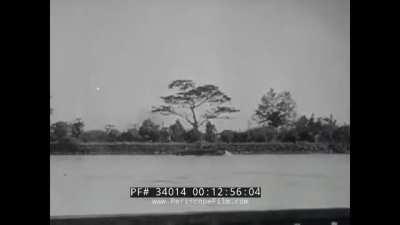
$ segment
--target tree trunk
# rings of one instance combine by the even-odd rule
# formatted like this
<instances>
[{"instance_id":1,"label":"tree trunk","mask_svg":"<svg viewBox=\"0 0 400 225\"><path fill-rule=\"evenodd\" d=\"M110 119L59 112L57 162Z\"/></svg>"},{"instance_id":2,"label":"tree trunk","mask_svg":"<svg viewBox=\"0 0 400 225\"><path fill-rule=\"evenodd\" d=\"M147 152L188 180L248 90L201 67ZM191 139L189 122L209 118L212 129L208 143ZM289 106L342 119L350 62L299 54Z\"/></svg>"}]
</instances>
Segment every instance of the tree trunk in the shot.
<instances>
[{"instance_id":1,"label":"tree trunk","mask_svg":"<svg viewBox=\"0 0 400 225\"><path fill-rule=\"evenodd\" d=\"M192 125L194 130L198 131L198 122L195 114L194 107L189 108L191 109L193 120L193 125Z\"/></svg>"}]
</instances>

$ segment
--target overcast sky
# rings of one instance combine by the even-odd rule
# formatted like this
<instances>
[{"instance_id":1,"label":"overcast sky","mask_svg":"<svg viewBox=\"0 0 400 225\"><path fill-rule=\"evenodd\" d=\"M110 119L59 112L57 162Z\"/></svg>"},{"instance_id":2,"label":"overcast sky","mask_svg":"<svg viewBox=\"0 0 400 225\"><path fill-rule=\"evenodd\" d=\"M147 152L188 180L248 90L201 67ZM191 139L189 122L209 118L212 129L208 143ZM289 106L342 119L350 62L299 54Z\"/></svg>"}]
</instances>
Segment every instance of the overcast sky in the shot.
<instances>
[{"instance_id":1,"label":"overcast sky","mask_svg":"<svg viewBox=\"0 0 400 225\"><path fill-rule=\"evenodd\" d=\"M349 0L167 0L51 0L51 105L54 109L52 121L69 121L79 117L85 121L87 129L102 129L107 124L115 124L118 129L124 129L149 117L151 106L161 104L160 96L170 93L166 87L173 79L191 79L200 84L215 84L232 97L231 105L241 109L232 120L216 122L218 131L225 129L246 129L262 95L270 88L280 91L290 91L297 104L297 114L324 116L331 114L341 123L350 121L350 57ZM152 116L157 121L161 121L160 117Z\"/></svg>"}]
</instances>

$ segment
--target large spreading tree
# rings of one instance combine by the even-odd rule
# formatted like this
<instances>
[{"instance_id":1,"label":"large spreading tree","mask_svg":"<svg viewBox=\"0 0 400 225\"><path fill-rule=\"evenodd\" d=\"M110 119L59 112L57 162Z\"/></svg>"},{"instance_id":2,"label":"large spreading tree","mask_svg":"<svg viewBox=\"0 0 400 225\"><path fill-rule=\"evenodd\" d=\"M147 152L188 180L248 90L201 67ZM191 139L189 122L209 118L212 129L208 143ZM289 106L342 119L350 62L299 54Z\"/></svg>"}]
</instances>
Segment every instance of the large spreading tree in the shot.
<instances>
[{"instance_id":1,"label":"large spreading tree","mask_svg":"<svg viewBox=\"0 0 400 225\"><path fill-rule=\"evenodd\" d=\"M263 125L267 125L276 128L283 126L288 125L295 119L296 115L295 109L297 105L291 96L290 92L285 91L278 93L271 88L267 93L262 96L261 101L256 110L254 116L258 123Z\"/></svg>"},{"instance_id":2,"label":"large spreading tree","mask_svg":"<svg viewBox=\"0 0 400 225\"><path fill-rule=\"evenodd\" d=\"M240 111L239 110L225 104L230 102L231 98L220 90L217 86L209 84L200 86L196 86L192 80L175 80L169 84L168 88L175 90L174 94L162 97L164 104L156 107L153 107L152 112L167 116L176 116L187 122L194 130L198 130L205 122L215 119L229 119L229 114Z\"/></svg>"}]
</instances>

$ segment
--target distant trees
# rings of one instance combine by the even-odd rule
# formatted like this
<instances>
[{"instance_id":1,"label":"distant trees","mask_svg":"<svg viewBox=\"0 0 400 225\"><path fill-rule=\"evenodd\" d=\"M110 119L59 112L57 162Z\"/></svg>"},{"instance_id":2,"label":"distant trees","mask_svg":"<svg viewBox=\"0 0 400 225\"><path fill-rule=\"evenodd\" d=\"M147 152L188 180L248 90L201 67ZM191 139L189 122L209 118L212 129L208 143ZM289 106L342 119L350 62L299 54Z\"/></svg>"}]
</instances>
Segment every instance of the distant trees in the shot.
<instances>
[{"instance_id":1,"label":"distant trees","mask_svg":"<svg viewBox=\"0 0 400 225\"><path fill-rule=\"evenodd\" d=\"M291 128L282 128L278 133L277 140L279 140L281 142L291 142L293 143L298 141L298 139L297 134L295 129Z\"/></svg>"},{"instance_id":2,"label":"distant trees","mask_svg":"<svg viewBox=\"0 0 400 225\"><path fill-rule=\"evenodd\" d=\"M117 129L116 129L114 125L110 124L108 125L106 125L105 130L107 137L107 141L111 142L115 142L120 140L120 138L121 132Z\"/></svg>"},{"instance_id":3,"label":"distant trees","mask_svg":"<svg viewBox=\"0 0 400 225\"><path fill-rule=\"evenodd\" d=\"M86 142L106 142L110 139L109 138L106 132L107 131L102 130L88 130L90 131L85 131L81 134L80 139L81 141Z\"/></svg>"},{"instance_id":4,"label":"distant trees","mask_svg":"<svg viewBox=\"0 0 400 225\"><path fill-rule=\"evenodd\" d=\"M193 129L189 130L189 131L185 133L185 139L183 139L187 142L191 143L196 142L202 139L203 134L197 129Z\"/></svg>"},{"instance_id":5,"label":"distant trees","mask_svg":"<svg viewBox=\"0 0 400 225\"><path fill-rule=\"evenodd\" d=\"M145 141L149 141L156 142L159 140L160 136L159 126L149 119L145 119L147 120L144 120L140 128L139 129L139 133L143 138Z\"/></svg>"},{"instance_id":6,"label":"distant trees","mask_svg":"<svg viewBox=\"0 0 400 225\"><path fill-rule=\"evenodd\" d=\"M64 146L61 148L67 149L71 152L74 152L78 150L77 145L79 142L78 137L80 134L81 129L80 131L78 128L83 128L83 122L79 120L77 120L71 123L63 121L61 121L54 123L50 126L50 141L55 141L59 143L59 145Z\"/></svg>"},{"instance_id":7,"label":"distant trees","mask_svg":"<svg viewBox=\"0 0 400 225\"><path fill-rule=\"evenodd\" d=\"M296 115L295 109L296 105L295 101L292 98L290 93L286 91L277 93L271 88L266 94L261 97L261 102L258 106L255 112L254 117L259 124L267 125L276 128L280 127L284 125L288 125L294 119Z\"/></svg>"},{"instance_id":8,"label":"distant trees","mask_svg":"<svg viewBox=\"0 0 400 225\"><path fill-rule=\"evenodd\" d=\"M177 121L169 127L171 137L171 141L176 142L180 142L184 141L185 135L185 130L183 126L182 125L179 120L175 120Z\"/></svg>"},{"instance_id":9,"label":"distant trees","mask_svg":"<svg viewBox=\"0 0 400 225\"><path fill-rule=\"evenodd\" d=\"M272 127L256 127L258 128L254 128L247 131L248 135L248 141L251 142L270 142L277 139L277 134L274 128Z\"/></svg>"},{"instance_id":10,"label":"distant trees","mask_svg":"<svg viewBox=\"0 0 400 225\"><path fill-rule=\"evenodd\" d=\"M233 140L231 141L236 142L248 142L249 140L249 136L248 132L234 132Z\"/></svg>"},{"instance_id":11,"label":"distant trees","mask_svg":"<svg viewBox=\"0 0 400 225\"><path fill-rule=\"evenodd\" d=\"M68 122L60 121L51 125L50 130L50 135L52 140L59 140L67 137L70 136L71 132L71 128Z\"/></svg>"},{"instance_id":12,"label":"distant trees","mask_svg":"<svg viewBox=\"0 0 400 225\"><path fill-rule=\"evenodd\" d=\"M82 133L83 133L84 123L81 118L77 118L76 120L72 122L71 127L71 136L75 138L79 138Z\"/></svg>"},{"instance_id":13,"label":"distant trees","mask_svg":"<svg viewBox=\"0 0 400 225\"><path fill-rule=\"evenodd\" d=\"M314 120L314 116L312 115L309 120L306 116L302 115L295 123L296 124L294 124L298 140L303 141L314 142L315 140L315 136L317 133L316 124Z\"/></svg>"},{"instance_id":14,"label":"distant trees","mask_svg":"<svg viewBox=\"0 0 400 225\"><path fill-rule=\"evenodd\" d=\"M350 125L346 124L334 130L333 135L333 141L341 143L350 144Z\"/></svg>"},{"instance_id":15,"label":"distant trees","mask_svg":"<svg viewBox=\"0 0 400 225\"><path fill-rule=\"evenodd\" d=\"M349 149L350 141L350 124L338 125L332 116L315 118L312 114L311 117L303 116L294 121L292 126L287 126L277 129L271 126L261 126L243 131L225 130L218 134L214 124L207 122L204 133L194 129L186 131L178 120L173 124L168 127L161 127L149 119L144 120L139 129L132 128L122 132L116 129L114 125L108 125L102 130L95 130L83 131L84 125L82 119L77 119L72 122L59 121L51 125L50 134L51 141L67 144L82 142L116 142L120 141L127 142L183 142L192 143L201 140L208 142L219 142L232 143L255 142L312 142L325 143L329 145L334 144L339 144Z\"/></svg>"},{"instance_id":16,"label":"distant trees","mask_svg":"<svg viewBox=\"0 0 400 225\"><path fill-rule=\"evenodd\" d=\"M335 131L338 127L337 125L337 121L333 119L333 118L332 114L330 117L320 118L319 118L317 122L318 130L318 137L317 141L320 142L332 142L334 141L334 137L333 136L335 132Z\"/></svg>"},{"instance_id":17,"label":"distant trees","mask_svg":"<svg viewBox=\"0 0 400 225\"><path fill-rule=\"evenodd\" d=\"M262 96L261 101L255 111L253 117L258 123L260 127L250 128L244 131L225 130L217 134L216 126L210 122L214 119L228 119L230 114L238 111L237 109L224 105L232 99L221 91L217 86L211 85L196 86L192 80L174 80L168 87L175 90L175 94L161 97L165 105L152 108L152 112L164 115L173 115L180 118L168 127L161 127L149 119L144 120L139 128L134 127L121 132L112 124L105 125L104 130L94 130L84 131L85 125L82 119L78 118L71 122L59 121L50 125L50 141L72 145L78 142L115 142L119 141L126 142L195 142L202 140L209 142L224 142L228 143L253 142L317 142L332 145L339 144L348 148L350 144L350 124L338 125L333 116L315 118L313 114L309 117L303 115L296 119L296 104L290 93L286 91L277 93L272 89ZM186 130L181 123L182 119L188 123L191 129ZM198 129L205 123L204 134ZM54 110L50 108L50 114Z\"/></svg>"},{"instance_id":18,"label":"distant trees","mask_svg":"<svg viewBox=\"0 0 400 225\"><path fill-rule=\"evenodd\" d=\"M206 124L205 136L205 140L208 142L215 142L217 137L216 133L217 131L215 127L215 125L213 125L209 120Z\"/></svg>"},{"instance_id":19,"label":"distant trees","mask_svg":"<svg viewBox=\"0 0 400 225\"><path fill-rule=\"evenodd\" d=\"M133 142L134 140L134 138L132 134L128 131L124 131L124 133L123 131L119 137L119 141L128 142Z\"/></svg>"},{"instance_id":20,"label":"distant trees","mask_svg":"<svg viewBox=\"0 0 400 225\"><path fill-rule=\"evenodd\" d=\"M164 128L161 128L160 132L160 136L159 141L162 142L169 142L171 138L170 137L170 132L168 128L166 127L162 127Z\"/></svg>"},{"instance_id":21,"label":"distant trees","mask_svg":"<svg viewBox=\"0 0 400 225\"><path fill-rule=\"evenodd\" d=\"M208 84L200 86L196 86L192 80L175 80L169 84L168 88L176 90L176 94L161 97L164 103L164 105L153 107L152 112L167 116L176 116L182 119L191 125L192 129L198 131L199 127L203 125L206 122L213 119L227 119L229 118L228 114L240 111L235 108L223 105L231 100L231 98L221 91L217 86Z\"/></svg>"},{"instance_id":22,"label":"distant trees","mask_svg":"<svg viewBox=\"0 0 400 225\"><path fill-rule=\"evenodd\" d=\"M107 124L107 126L106 124L104 128L106 133L108 134L109 133L114 129L115 129L116 126L112 124Z\"/></svg>"},{"instance_id":23,"label":"distant trees","mask_svg":"<svg viewBox=\"0 0 400 225\"><path fill-rule=\"evenodd\" d=\"M269 126L263 126L252 128L242 132L227 130L222 131L219 135L218 141L229 143L246 142L316 142L330 144L337 144L350 145L350 126L346 124L341 126L337 125L335 120L331 117L320 117L315 119L313 115L309 118L302 116L293 122L293 126L289 126L281 127L278 131L276 128Z\"/></svg>"},{"instance_id":24,"label":"distant trees","mask_svg":"<svg viewBox=\"0 0 400 225\"><path fill-rule=\"evenodd\" d=\"M220 133L220 140L223 142L229 143L233 142L235 133L235 131L229 130L225 130Z\"/></svg>"},{"instance_id":25,"label":"distant trees","mask_svg":"<svg viewBox=\"0 0 400 225\"><path fill-rule=\"evenodd\" d=\"M119 140L122 141L130 142L137 141L143 141L143 139L141 135L139 133L138 129L134 128L131 128L121 133L120 137L119 135Z\"/></svg>"}]
</instances>

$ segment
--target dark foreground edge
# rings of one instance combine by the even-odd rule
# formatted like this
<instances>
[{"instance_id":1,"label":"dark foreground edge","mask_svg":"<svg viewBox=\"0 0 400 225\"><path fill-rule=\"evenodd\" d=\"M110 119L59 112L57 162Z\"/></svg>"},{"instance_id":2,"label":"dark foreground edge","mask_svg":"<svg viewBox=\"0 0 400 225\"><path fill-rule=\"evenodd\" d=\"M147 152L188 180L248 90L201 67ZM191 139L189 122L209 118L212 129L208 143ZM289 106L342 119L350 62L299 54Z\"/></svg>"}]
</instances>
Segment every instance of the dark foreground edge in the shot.
<instances>
[{"instance_id":1,"label":"dark foreground edge","mask_svg":"<svg viewBox=\"0 0 400 225\"><path fill-rule=\"evenodd\" d=\"M287 210L257 211L208 212L196 213L166 214L132 215L89 216L85 216L75 217L71 216L67 217L51 217L50 225L96 225L100 224L105 225L121 225L134 224L143 225L141 224L161 225L165 224L172 225L191 225L210 224L215 225L219 224L224 225L236 225L241 224L258 225L262 224L285 225L294 225L298 224L305 225L350 225L350 208L332 208L330 209L309 209Z\"/></svg>"}]
</instances>

